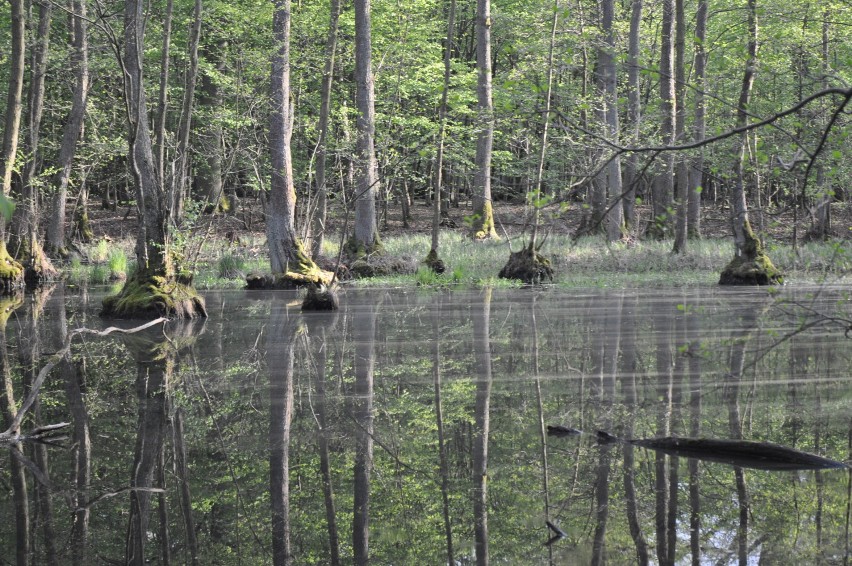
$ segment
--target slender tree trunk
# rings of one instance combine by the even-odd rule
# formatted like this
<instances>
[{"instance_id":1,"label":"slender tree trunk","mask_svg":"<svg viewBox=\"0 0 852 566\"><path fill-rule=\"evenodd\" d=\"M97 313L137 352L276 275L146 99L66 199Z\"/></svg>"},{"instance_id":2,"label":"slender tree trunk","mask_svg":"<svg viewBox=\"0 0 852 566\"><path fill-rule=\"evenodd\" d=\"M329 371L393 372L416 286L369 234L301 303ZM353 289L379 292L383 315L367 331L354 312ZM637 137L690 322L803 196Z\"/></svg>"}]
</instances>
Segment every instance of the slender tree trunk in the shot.
<instances>
[{"instance_id":1,"label":"slender tree trunk","mask_svg":"<svg viewBox=\"0 0 852 566\"><path fill-rule=\"evenodd\" d=\"M473 215L472 236L477 239L488 239L497 237L494 221L491 188L491 166L494 129L494 117L492 97L492 66L490 0L477 0L476 27L477 61L477 88L478 134L475 159L475 168L473 192Z\"/></svg>"},{"instance_id":2,"label":"slender tree trunk","mask_svg":"<svg viewBox=\"0 0 852 566\"><path fill-rule=\"evenodd\" d=\"M376 213L376 196L379 192L379 177L374 145L375 127L375 103L374 80L372 67L371 22L371 11L370 0L355 0L355 61L356 105L358 110L356 152L357 156L355 190L355 215L353 239L350 244L350 250L357 256L374 252L381 248Z\"/></svg>"},{"instance_id":3,"label":"slender tree trunk","mask_svg":"<svg viewBox=\"0 0 852 566\"><path fill-rule=\"evenodd\" d=\"M477 374L473 436L473 497L475 549L477 566L487 566L489 562L488 523L488 492L487 488L488 452L488 445L490 426L490 401L492 378L490 339L490 319L491 287L483 290L481 312L474 314L473 322L474 340Z\"/></svg>"},{"instance_id":4,"label":"slender tree trunk","mask_svg":"<svg viewBox=\"0 0 852 566\"><path fill-rule=\"evenodd\" d=\"M662 32L660 70L660 103L662 114L660 133L662 144L673 145L676 119L675 114L675 83L674 60L675 18L675 0L662 0ZM671 233L671 217L670 212L674 188L674 159L671 152L666 152L661 159L661 169L657 174L653 183L653 223L650 229L651 236L659 238L665 237Z\"/></svg>"},{"instance_id":5,"label":"slender tree trunk","mask_svg":"<svg viewBox=\"0 0 852 566\"><path fill-rule=\"evenodd\" d=\"M628 41L628 57L627 61L628 77L628 105L627 118L630 129L631 141L635 144L639 143L641 114L641 89L639 73L640 38L640 29L642 17L642 0L631 0L631 14ZM635 222L635 212L636 188L640 180L639 178L638 155L632 153L627 159L624 178L624 183L627 187L623 201L624 219L626 227L632 227Z\"/></svg>"},{"instance_id":6,"label":"slender tree trunk","mask_svg":"<svg viewBox=\"0 0 852 566\"><path fill-rule=\"evenodd\" d=\"M833 192L826 182L825 165L821 162L816 165L816 183L818 192L816 196L816 202L811 212L812 224L808 236L813 239L823 241L829 238L831 230L831 203L834 198ZM822 88L828 88L829 65L829 33L830 27L829 16L830 12L826 7L822 15L822 35L821 54Z\"/></svg>"},{"instance_id":7,"label":"slender tree trunk","mask_svg":"<svg viewBox=\"0 0 852 566\"><path fill-rule=\"evenodd\" d=\"M9 0L11 20L11 45L10 64L2 155L0 159L0 171L2 175L2 193L0 199L5 200L10 197L12 178L16 163L22 110L22 101L25 55L25 17L23 0ZM13 288L22 286L23 280L23 266L12 258L7 250L7 224L10 219L0 213L0 288L7 291Z\"/></svg>"},{"instance_id":8,"label":"slender tree trunk","mask_svg":"<svg viewBox=\"0 0 852 566\"><path fill-rule=\"evenodd\" d=\"M433 181L433 210L431 240L431 249L426 261L430 265L435 264L437 267L441 216L443 184L444 148L448 106L448 98L451 75L451 66L453 46L455 32L456 0L450 0L448 19L447 36L445 42L443 83L441 101L439 109L439 129L437 137L437 150L434 168Z\"/></svg>"},{"instance_id":9,"label":"slender tree trunk","mask_svg":"<svg viewBox=\"0 0 852 566\"><path fill-rule=\"evenodd\" d=\"M748 285L777 283L784 280L766 255L761 242L752 229L749 219L745 188L745 154L749 136L745 131L739 136L736 148L735 173L731 197L732 220L735 249L735 257L723 271L720 278L720 284ZM747 22L748 34L747 59L737 109L736 128L742 128L748 123L748 111L754 79L758 63L758 45L757 0L748 0L748 9Z\"/></svg>"},{"instance_id":10,"label":"slender tree trunk","mask_svg":"<svg viewBox=\"0 0 852 566\"><path fill-rule=\"evenodd\" d=\"M198 53L201 31L203 8L202 0L194 0L193 22L190 31L188 51L189 66L186 71L183 98L177 138L177 164L176 177L171 185L170 204L172 221L176 224L180 224L184 214L185 203L189 190L190 147L189 146L198 71Z\"/></svg>"},{"instance_id":11,"label":"slender tree trunk","mask_svg":"<svg viewBox=\"0 0 852 566\"><path fill-rule=\"evenodd\" d=\"M686 112L684 100L685 88L685 72L684 68L685 36L684 0L675 0L675 118L675 139L677 143L685 142L685 116ZM684 156L678 154L675 158L675 198L676 216L674 238L673 253L685 253L687 249L688 211L688 170L687 161Z\"/></svg>"},{"instance_id":12,"label":"slender tree trunk","mask_svg":"<svg viewBox=\"0 0 852 566\"><path fill-rule=\"evenodd\" d=\"M168 95L171 39L172 31L173 7L173 0L167 0L166 9L163 21L163 37L161 49L161 66L155 132L156 165L159 179L165 179L165 162L166 150L165 146L166 122L168 107Z\"/></svg>"},{"instance_id":13,"label":"slender tree trunk","mask_svg":"<svg viewBox=\"0 0 852 566\"><path fill-rule=\"evenodd\" d=\"M174 467L176 478L179 483L180 503L184 523L186 554L186 563L195 566L199 565L199 550L192 505L185 439L183 422L184 418L184 409L179 407L175 412L173 419L173 433Z\"/></svg>"},{"instance_id":14,"label":"slender tree trunk","mask_svg":"<svg viewBox=\"0 0 852 566\"><path fill-rule=\"evenodd\" d=\"M706 134L705 105L705 70L707 57L705 47L708 12L708 5L707 0L699 0L696 13L695 36L693 48L694 54L694 110L693 141L703 141ZM688 212L687 229L688 237L696 239L701 237L701 195L702 191L704 160L704 151L701 147L698 154L691 160L688 176Z\"/></svg>"},{"instance_id":15,"label":"slender tree trunk","mask_svg":"<svg viewBox=\"0 0 852 566\"><path fill-rule=\"evenodd\" d=\"M331 0L329 28L326 43L326 55L321 90L321 103L318 127L319 137L317 148L315 177L317 202L312 221L311 255L314 259L321 255L325 233L327 214L327 199L328 189L326 179L326 165L328 145L328 133L330 118L332 85L337 47L338 31L338 23L341 12L341 0Z\"/></svg>"},{"instance_id":16,"label":"slender tree trunk","mask_svg":"<svg viewBox=\"0 0 852 566\"><path fill-rule=\"evenodd\" d=\"M52 201L46 234L46 250L54 257L67 255L65 225L67 192L71 173L72 165L83 126L86 110L89 85L89 77L86 0L72 0L72 7L75 14L71 19L73 28L71 64L75 75L75 83L71 109L63 130L56 173L52 176L50 196Z\"/></svg>"},{"instance_id":17,"label":"slender tree trunk","mask_svg":"<svg viewBox=\"0 0 852 566\"><path fill-rule=\"evenodd\" d=\"M614 0L605 0L601 3L602 29L604 36L604 46L598 51L599 69L602 75L605 121L605 137L615 143L619 143L620 131L617 100L617 83L615 59L615 51L616 47L613 26L615 4ZM622 198L623 188L620 156L616 155L611 160L607 166L606 176L607 196L606 232L608 241L617 241L621 239L624 227Z\"/></svg>"},{"instance_id":18,"label":"slender tree trunk","mask_svg":"<svg viewBox=\"0 0 852 566\"><path fill-rule=\"evenodd\" d=\"M31 55L31 63L28 108L29 113L25 141L28 158L23 168L21 198L13 217L10 238L10 250L15 257L25 268L25 280L34 285L58 277L58 272L44 253L39 234L40 211L38 190L35 182L39 149L39 136L44 106L45 77L49 47L49 36L52 12L50 3L39 4L39 14L35 42Z\"/></svg>"},{"instance_id":19,"label":"slender tree trunk","mask_svg":"<svg viewBox=\"0 0 852 566\"><path fill-rule=\"evenodd\" d=\"M270 378L270 427L269 431L270 461L270 488L272 508L272 546L273 564L277 566L285 566L293 563L294 557L290 541L291 524L290 519L289 475L289 451L292 419L293 415L293 382L295 342L300 322L289 314L285 304L279 302L274 304L267 353Z\"/></svg>"}]
</instances>

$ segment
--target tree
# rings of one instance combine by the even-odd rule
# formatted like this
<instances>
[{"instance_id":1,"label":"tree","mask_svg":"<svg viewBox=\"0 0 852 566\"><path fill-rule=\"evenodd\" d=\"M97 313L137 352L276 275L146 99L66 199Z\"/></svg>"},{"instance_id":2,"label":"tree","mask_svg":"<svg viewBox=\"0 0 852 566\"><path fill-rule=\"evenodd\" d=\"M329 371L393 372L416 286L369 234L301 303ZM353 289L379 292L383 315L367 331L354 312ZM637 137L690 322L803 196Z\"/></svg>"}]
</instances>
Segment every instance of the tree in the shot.
<instances>
[{"instance_id":1,"label":"tree","mask_svg":"<svg viewBox=\"0 0 852 566\"><path fill-rule=\"evenodd\" d=\"M494 117L492 95L492 65L490 0L477 0L476 22L477 86L478 137L477 138L473 192L473 213L471 233L475 239L488 239L497 237L494 221L491 188L491 166L494 132Z\"/></svg>"},{"instance_id":2,"label":"tree","mask_svg":"<svg viewBox=\"0 0 852 566\"><path fill-rule=\"evenodd\" d=\"M73 22L71 66L74 70L75 82L71 109L64 125L56 173L52 176L50 196L52 202L46 232L46 251L54 257L63 257L67 255L65 236L65 220L67 193L72 167L83 125L88 101L89 81L89 56L87 32L87 0L74 0L72 5L74 10Z\"/></svg>"},{"instance_id":3,"label":"tree","mask_svg":"<svg viewBox=\"0 0 852 566\"><path fill-rule=\"evenodd\" d=\"M603 76L599 83L602 87L602 92L604 108L604 125L606 138L617 142L620 134L617 99L617 83L615 59L615 51L616 47L613 26L615 5L614 0L603 0L601 14L602 31L604 35L603 44L598 51L598 59L599 73ZM623 188L620 156L616 155L607 165L606 176L608 211L606 217L606 232L608 241L616 241L621 239L623 227L623 208L620 204Z\"/></svg>"},{"instance_id":4,"label":"tree","mask_svg":"<svg viewBox=\"0 0 852 566\"><path fill-rule=\"evenodd\" d=\"M699 0L696 12L696 20L694 36L694 69L695 83L694 96L693 141L700 142L705 138L706 132L705 99L704 91L705 87L706 52L705 47L708 12L707 0ZM691 160L688 176L688 209L687 230L689 238L701 238L701 197L703 180L704 158L704 149L701 148L696 156Z\"/></svg>"},{"instance_id":5,"label":"tree","mask_svg":"<svg viewBox=\"0 0 852 566\"><path fill-rule=\"evenodd\" d=\"M290 85L290 38L291 0L276 0L274 4L273 31L276 47L272 60L271 83L272 110L270 116L269 148L272 168L272 177L267 220L267 234L272 274L283 285L330 283L331 274L320 270L307 255L295 232L295 215L296 197L293 179L292 159L290 146L293 124Z\"/></svg>"},{"instance_id":6,"label":"tree","mask_svg":"<svg viewBox=\"0 0 852 566\"><path fill-rule=\"evenodd\" d=\"M9 81L2 152L0 159L0 173L2 173L2 193L0 197L6 204L11 191L12 178L16 165L16 160L19 138L22 109L22 96L24 72L25 46L25 18L22 0L10 0L12 45L10 59ZM24 267L11 256L7 249L7 225L10 215L6 209L0 216L0 290L7 292L23 284Z\"/></svg>"},{"instance_id":7,"label":"tree","mask_svg":"<svg viewBox=\"0 0 852 566\"><path fill-rule=\"evenodd\" d=\"M374 145L375 129L375 103L374 80L372 68L372 41L370 0L355 0L355 64L356 104L358 111L356 153L355 210L354 231L348 247L353 255L360 256L378 251L382 248L378 232L375 201L379 188L379 177Z\"/></svg>"},{"instance_id":8,"label":"tree","mask_svg":"<svg viewBox=\"0 0 852 566\"><path fill-rule=\"evenodd\" d=\"M125 3L124 16L124 51L119 50L116 37L113 44L123 75L123 91L129 143L128 159L134 182L138 212L138 227L136 247L137 269L118 294L104 299L102 315L107 317L134 318L156 315L183 318L206 317L205 303L192 286L192 274L182 271L173 244L173 230L169 196L157 172L153 152L143 79L144 3L140 0L132 0Z\"/></svg>"},{"instance_id":9,"label":"tree","mask_svg":"<svg viewBox=\"0 0 852 566\"><path fill-rule=\"evenodd\" d=\"M745 189L745 156L748 132L744 130L737 138L735 169L731 197L732 203L731 210L735 249L735 256L722 272L719 283L725 285L763 285L783 282L783 278L764 251L762 243L754 232L749 221ZM748 123L748 109L758 61L758 41L757 0L748 0L748 14L747 21L748 33L747 58L737 109L736 127L741 130Z\"/></svg>"}]
</instances>

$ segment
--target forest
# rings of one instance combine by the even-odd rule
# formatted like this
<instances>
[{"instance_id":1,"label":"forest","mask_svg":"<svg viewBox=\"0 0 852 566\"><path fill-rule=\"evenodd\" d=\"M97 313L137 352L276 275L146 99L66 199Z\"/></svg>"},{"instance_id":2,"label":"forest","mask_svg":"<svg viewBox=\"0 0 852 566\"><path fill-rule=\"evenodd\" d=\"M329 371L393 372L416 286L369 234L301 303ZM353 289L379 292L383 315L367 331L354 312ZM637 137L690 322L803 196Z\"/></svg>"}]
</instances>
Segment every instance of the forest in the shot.
<instances>
[{"instance_id":1,"label":"forest","mask_svg":"<svg viewBox=\"0 0 852 566\"><path fill-rule=\"evenodd\" d=\"M440 234L454 229L477 241L505 238L522 241L501 274L532 284L554 276L549 259L539 252L550 232L600 236L601 246L665 240L677 255L702 237L733 238L732 261L722 270L721 283L766 284L784 280L766 252L766 237L795 246L806 241L844 241L849 235L847 135L850 96L850 9L846 1L790 2L746 0L734 6L703 0L513 2L509 1L313 2L27 2L19 0L3 15L0 89L7 89L3 120L3 286L10 289L57 278L73 257L92 258L94 210L111 210L125 222L137 218L136 231L123 232L134 268L121 293L105 303L105 314L120 316L147 311L180 316L204 315L204 307L191 283L198 264L190 249L206 226L207 251L239 237L210 230L204 216L236 216L245 230L263 231L270 275L254 279L261 286L326 284L339 264L380 257L389 213L407 223L421 203L430 207L432 241L419 253L436 272L446 269L439 252ZM723 231L705 229L701 219L713 213L727 218ZM260 205L261 227L245 221L245 208Z\"/></svg>"}]
</instances>

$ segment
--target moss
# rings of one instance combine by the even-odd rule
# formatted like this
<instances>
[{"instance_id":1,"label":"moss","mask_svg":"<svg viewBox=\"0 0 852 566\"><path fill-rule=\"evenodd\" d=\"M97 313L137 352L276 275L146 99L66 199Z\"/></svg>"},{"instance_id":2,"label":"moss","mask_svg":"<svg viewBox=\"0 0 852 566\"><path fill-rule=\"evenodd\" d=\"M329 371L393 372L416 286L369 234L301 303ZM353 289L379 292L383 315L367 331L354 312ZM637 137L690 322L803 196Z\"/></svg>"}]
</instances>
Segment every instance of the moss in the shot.
<instances>
[{"instance_id":1,"label":"moss","mask_svg":"<svg viewBox=\"0 0 852 566\"><path fill-rule=\"evenodd\" d=\"M83 243L88 243L94 240L94 234L91 228L87 211L83 208L76 216L74 229L77 236Z\"/></svg>"},{"instance_id":2,"label":"moss","mask_svg":"<svg viewBox=\"0 0 852 566\"><path fill-rule=\"evenodd\" d=\"M24 283L24 267L8 254L5 241L0 241L0 292L6 294L22 287Z\"/></svg>"},{"instance_id":3,"label":"moss","mask_svg":"<svg viewBox=\"0 0 852 566\"><path fill-rule=\"evenodd\" d=\"M517 252L512 252L508 261L498 274L499 278L519 280L527 284L542 284L546 279L553 280L554 272L550 260L540 254L530 246L527 246Z\"/></svg>"},{"instance_id":4,"label":"moss","mask_svg":"<svg viewBox=\"0 0 852 566\"><path fill-rule=\"evenodd\" d=\"M20 264L24 266L24 281L27 288L33 289L47 282L58 280L60 274L46 255L41 245L37 240L32 242L27 238L20 241L20 249L17 259Z\"/></svg>"},{"instance_id":5,"label":"moss","mask_svg":"<svg viewBox=\"0 0 852 566\"><path fill-rule=\"evenodd\" d=\"M472 237L477 240L494 239L498 239L495 226L492 203L486 200L483 204L482 210L477 212L475 216L475 221L472 227Z\"/></svg>"},{"instance_id":6,"label":"moss","mask_svg":"<svg viewBox=\"0 0 852 566\"><path fill-rule=\"evenodd\" d=\"M431 271L437 274L443 274L446 270L446 264L438 256L437 252L433 247L427 255L423 262Z\"/></svg>"},{"instance_id":7,"label":"moss","mask_svg":"<svg viewBox=\"0 0 852 566\"><path fill-rule=\"evenodd\" d=\"M138 273L127 280L119 293L104 299L101 316L109 318L122 318L127 319L164 317L187 318L206 317L207 315L203 299L191 285L174 277Z\"/></svg>"},{"instance_id":8,"label":"moss","mask_svg":"<svg viewBox=\"0 0 852 566\"><path fill-rule=\"evenodd\" d=\"M783 276L766 254L760 240L754 233L749 223L746 222L744 229L745 241L741 254L735 257L722 271L719 282L720 285L769 285L782 284L784 280Z\"/></svg>"},{"instance_id":9,"label":"moss","mask_svg":"<svg viewBox=\"0 0 852 566\"><path fill-rule=\"evenodd\" d=\"M344 247L344 253L350 258L355 260L362 259L372 255L382 255L385 251L383 244L377 233L372 245L373 246L367 247L361 242L356 240L354 236L347 241Z\"/></svg>"},{"instance_id":10,"label":"moss","mask_svg":"<svg viewBox=\"0 0 852 566\"><path fill-rule=\"evenodd\" d=\"M20 291L16 293L4 295L3 297L0 297L0 328L5 328L9 319L13 312L23 304L23 295Z\"/></svg>"}]
</instances>

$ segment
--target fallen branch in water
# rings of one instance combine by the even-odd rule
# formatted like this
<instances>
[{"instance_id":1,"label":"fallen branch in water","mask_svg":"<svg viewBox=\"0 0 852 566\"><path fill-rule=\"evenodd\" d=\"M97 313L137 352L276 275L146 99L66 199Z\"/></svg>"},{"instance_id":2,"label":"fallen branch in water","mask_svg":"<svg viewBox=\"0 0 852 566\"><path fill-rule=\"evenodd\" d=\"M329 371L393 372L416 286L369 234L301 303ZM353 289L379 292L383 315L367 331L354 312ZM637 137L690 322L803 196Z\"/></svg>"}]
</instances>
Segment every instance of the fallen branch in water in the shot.
<instances>
[{"instance_id":1,"label":"fallen branch in water","mask_svg":"<svg viewBox=\"0 0 852 566\"><path fill-rule=\"evenodd\" d=\"M846 463L773 443L733 439L719 439L668 437L637 439L623 439L604 431L596 431L594 434L599 444L625 443L665 453L669 455L730 464L734 466L771 471L798 470L846 469L850 467ZM548 434L552 436L564 436L582 434L577 430L557 425L548 427Z\"/></svg>"},{"instance_id":2,"label":"fallen branch in water","mask_svg":"<svg viewBox=\"0 0 852 566\"><path fill-rule=\"evenodd\" d=\"M0 434L0 443L13 443L23 440L31 439L37 431L45 431L54 427L61 428L60 425L49 425L40 427L25 435L20 434L20 427L27 413L39 395L40 389L49 373L70 351L72 341L74 337L83 334L90 334L103 337L115 332L127 334L136 333L169 320L161 317L140 326L129 329L123 329L116 327L110 327L100 331L82 327L69 332L61 349L52 355L39 372L31 387L30 391L6 431ZM61 423L61 425L67 426L67 423Z\"/></svg>"}]
</instances>

